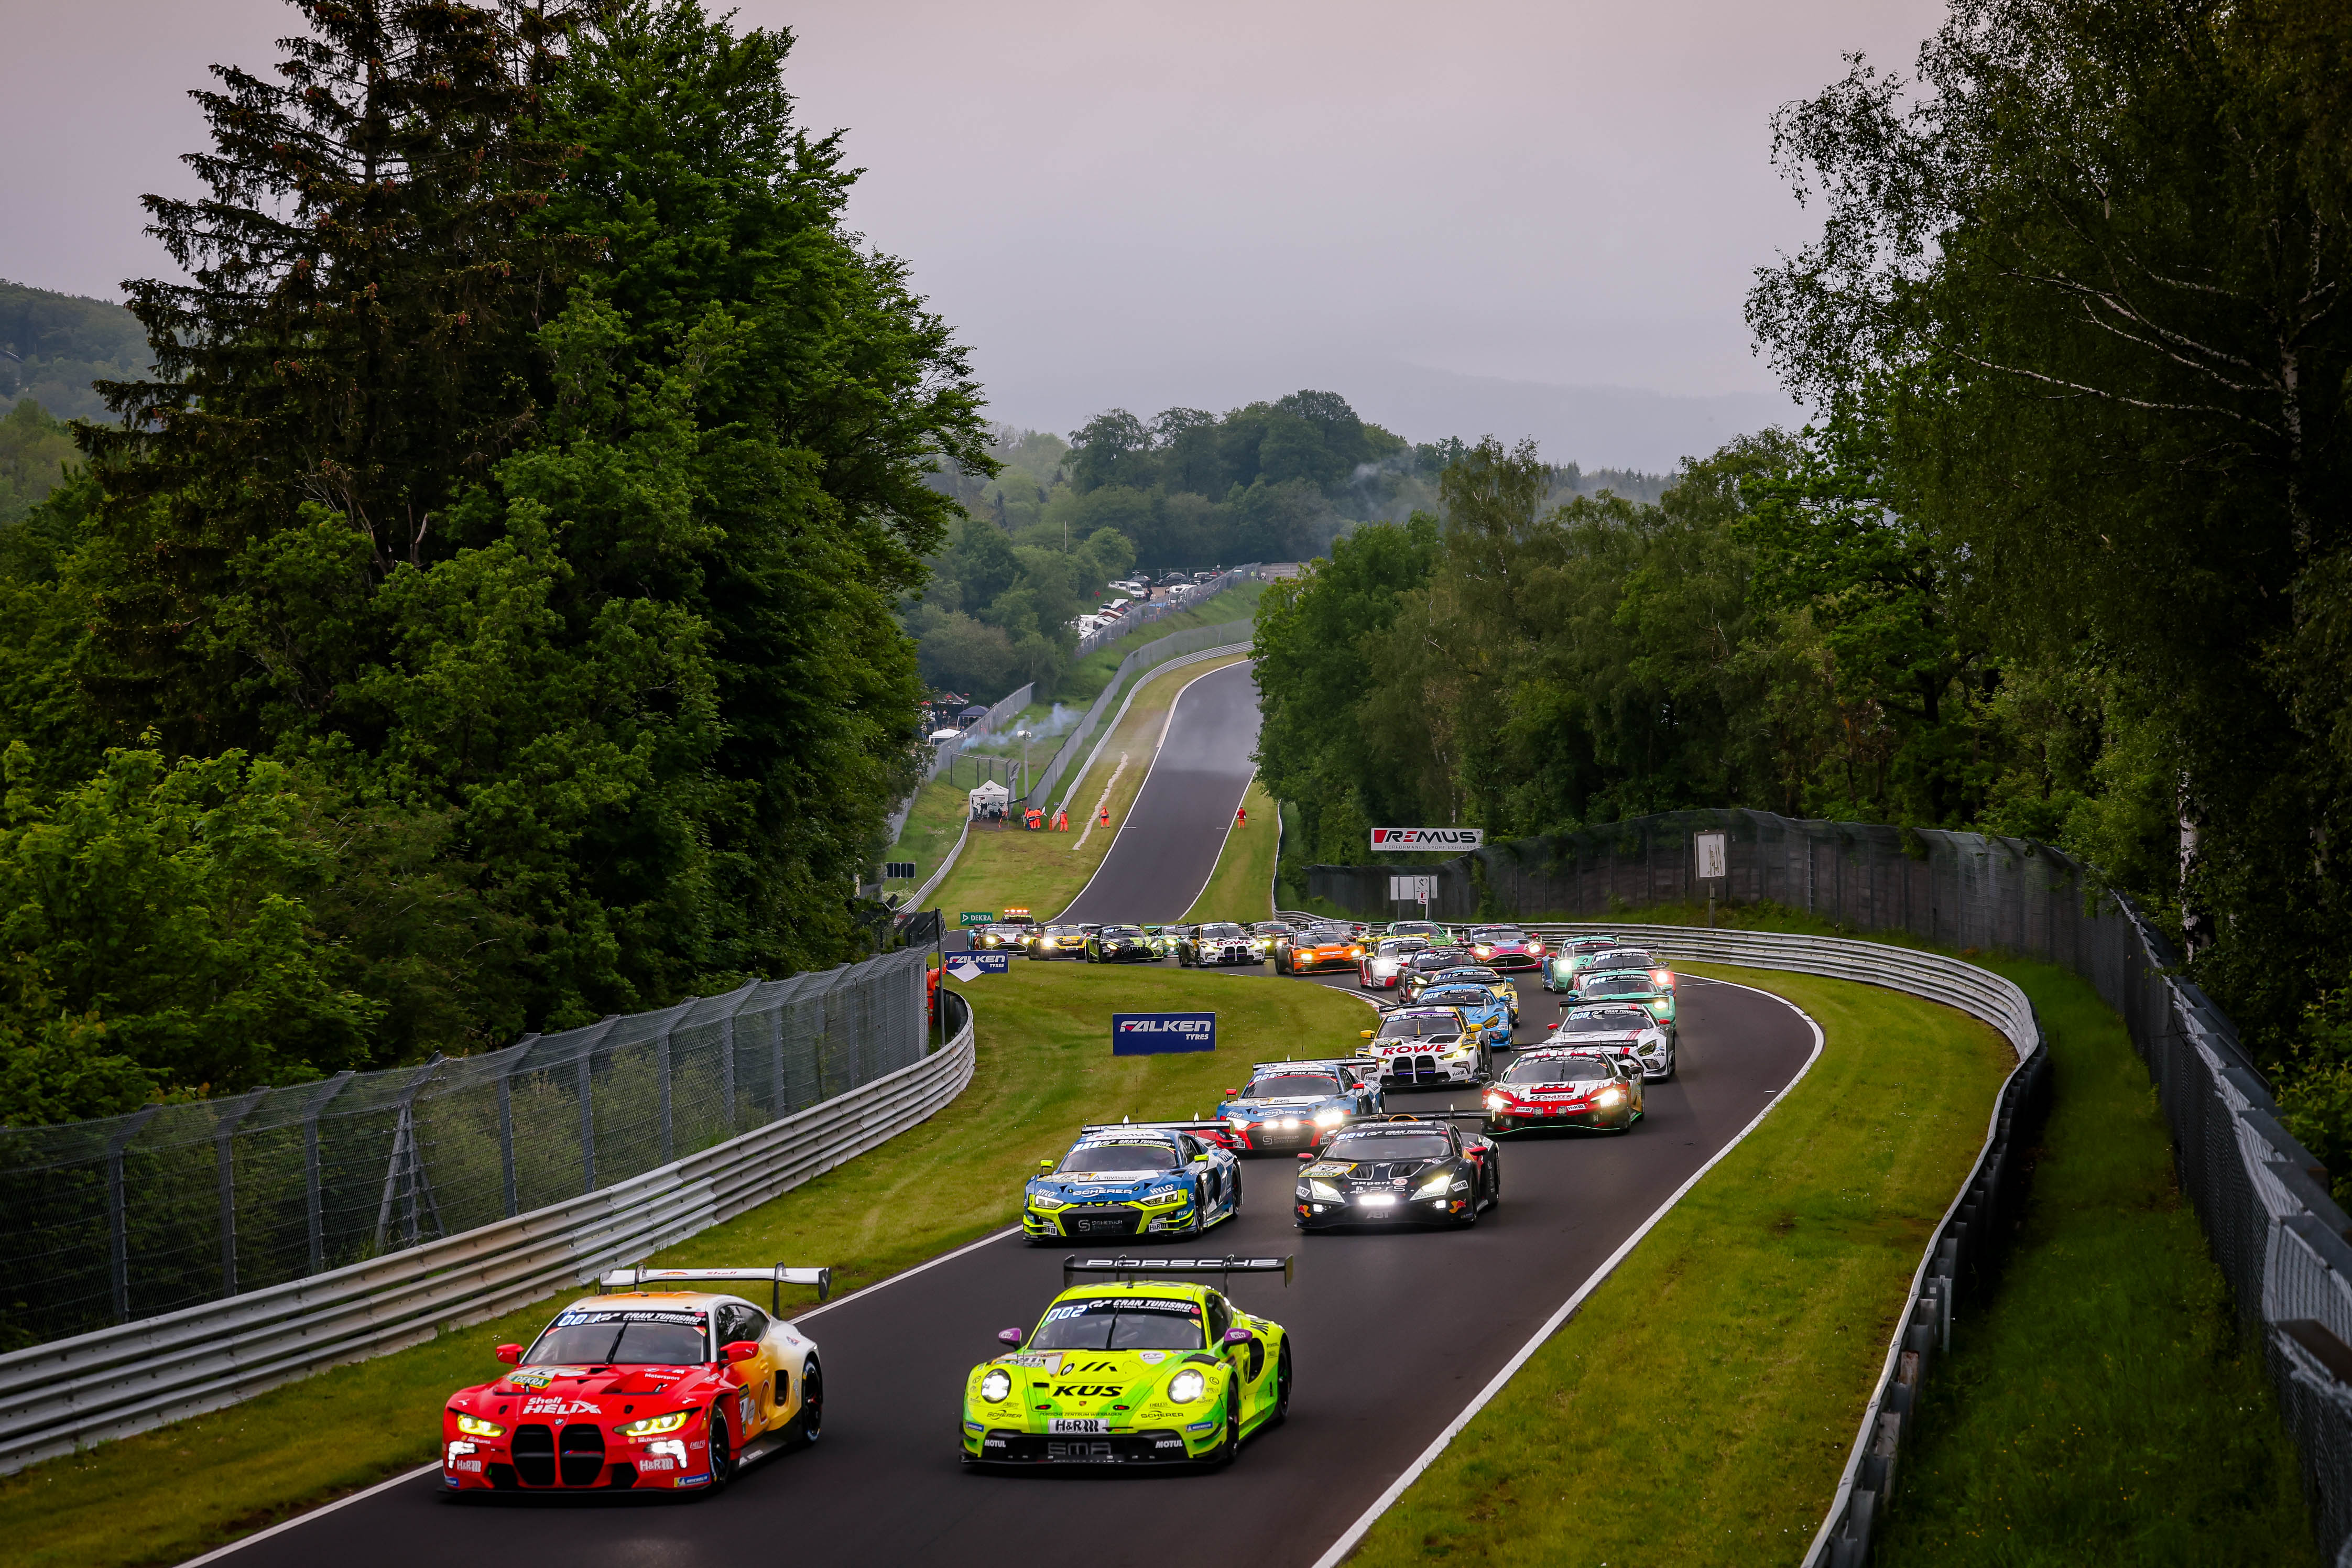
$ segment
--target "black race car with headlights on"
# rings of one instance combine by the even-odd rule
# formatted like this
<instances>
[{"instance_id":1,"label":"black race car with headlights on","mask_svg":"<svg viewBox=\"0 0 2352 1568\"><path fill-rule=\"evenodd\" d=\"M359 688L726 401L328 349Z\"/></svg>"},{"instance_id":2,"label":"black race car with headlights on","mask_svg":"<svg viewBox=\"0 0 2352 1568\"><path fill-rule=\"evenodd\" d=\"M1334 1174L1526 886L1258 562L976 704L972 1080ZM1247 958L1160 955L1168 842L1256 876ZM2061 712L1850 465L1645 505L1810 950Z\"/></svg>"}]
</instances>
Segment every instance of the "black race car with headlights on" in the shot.
<instances>
[{"instance_id":1,"label":"black race car with headlights on","mask_svg":"<svg viewBox=\"0 0 2352 1568\"><path fill-rule=\"evenodd\" d=\"M1088 934L1084 950L1084 960L1089 963L1156 963L1160 956L1151 940L1139 926L1106 923Z\"/></svg>"},{"instance_id":2,"label":"black race car with headlights on","mask_svg":"<svg viewBox=\"0 0 2352 1568\"><path fill-rule=\"evenodd\" d=\"M1401 1000L1406 1003L1417 1001L1421 994L1441 975L1451 970L1472 966L1483 967L1467 949L1452 946L1427 949L1411 955L1401 973L1399 990Z\"/></svg>"},{"instance_id":3,"label":"black race car with headlights on","mask_svg":"<svg viewBox=\"0 0 2352 1568\"><path fill-rule=\"evenodd\" d=\"M1440 1224L1458 1227L1475 1225L1482 1212L1500 1202L1499 1146L1481 1133L1463 1133L1448 1119L1401 1116L1344 1127L1319 1152L1303 1156L1296 1194L1295 1220L1302 1231L1389 1223Z\"/></svg>"},{"instance_id":4,"label":"black race car with headlights on","mask_svg":"<svg viewBox=\"0 0 2352 1568\"><path fill-rule=\"evenodd\" d=\"M1180 937L1175 945L1175 954L1180 967L1244 965L1255 966L1263 963L1264 956L1244 927L1234 922L1207 922L1192 929L1192 935Z\"/></svg>"},{"instance_id":5,"label":"black race car with headlights on","mask_svg":"<svg viewBox=\"0 0 2352 1568\"><path fill-rule=\"evenodd\" d=\"M1488 1088L1485 1096L1487 1132L1496 1135L1548 1128L1627 1131L1644 1115L1643 1080L1638 1066L1613 1053L1538 1048L1521 1053Z\"/></svg>"}]
</instances>

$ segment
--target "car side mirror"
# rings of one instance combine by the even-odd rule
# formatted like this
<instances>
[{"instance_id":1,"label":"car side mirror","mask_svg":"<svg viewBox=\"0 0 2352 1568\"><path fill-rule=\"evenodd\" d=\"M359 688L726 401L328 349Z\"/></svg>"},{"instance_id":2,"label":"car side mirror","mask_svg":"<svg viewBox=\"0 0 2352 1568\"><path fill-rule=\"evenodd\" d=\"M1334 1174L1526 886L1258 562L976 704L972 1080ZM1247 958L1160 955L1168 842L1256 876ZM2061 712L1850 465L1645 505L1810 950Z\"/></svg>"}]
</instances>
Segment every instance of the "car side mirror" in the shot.
<instances>
[{"instance_id":1,"label":"car side mirror","mask_svg":"<svg viewBox=\"0 0 2352 1568\"><path fill-rule=\"evenodd\" d=\"M728 1343L723 1347L722 1355L729 1363L739 1363L753 1359L761 1353L761 1346L754 1342L738 1341Z\"/></svg>"},{"instance_id":2,"label":"car side mirror","mask_svg":"<svg viewBox=\"0 0 2352 1568\"><path fill-rule=\"evenodd\" d=\"M1051 1173L1056 1163L1055 1159L1048 1157L1041 1159L1038 1163L1038 1168L1041 1173Z\"/></svg>"},{"instance_id":3,"label":"car side mirror","mask_svg":"<svg viewBox=\"0 0 2352 1568\"><path fill-rule=\"evenodd\" d=\"M1374 1031L1369 1030L1363 1030L1360 1032L1360 1038L1370 1039L1374 1038Z\"/></svg>"},{"instance_id":4,"label":"car side mirror","mask_svg":"<svg viewBox=\"0 0 2352 1568\"><path fill-rule=\"evenodd\" d=\"M1309 1162L1318 1157L1313 1152L1302 1152L1296 1157L1301 1162Z\"/></svg>"},{"instance_id":5,"label":"car side mirror","mask_svg":"<svg viewBox=\"0 0 2352 1568\"><path fill-rule=\"evenodd\" d=\"M1017 1350L1024 1342L1024 1333L1022 1329L1015 1327L1001 1331L996 1337L1001 1342Z\"/></svg>"},{"instance_id":6,"label":"car side mirror","mask_svg":"<svg viewBox=\"0 0 2352 1568\"><path fill-rule=\"evenodd\" d=\"M1192 1163L1209 1163L1211 1156L1204 1152L1192 1156Z\"/></svg>"},{"instance_id":7,"label":"car side mirror","mask_svg":"<svg viewBox=\"0 0 2352 1568\"><path fill-rule=\"evenodd\" d=\"M519 1344L509 1343L500 1345L496 1348L495 1354L499 1361L510 1364L518 1364L523 1352L523 1347Z\"/></svg>"},{"instance_id":8,"label":"car side mirror","mask_svg":"<svg viewBox=\"0 0 2352 1568\"><path fill-rule=\"evenodd\" d=\"M1251 1343L1256 1338L1251 1330L1241 1327L1234 1327L1228 1330L1223 1337L1223 1342L1230 1347Z\"/></svg>"}]
</instances>

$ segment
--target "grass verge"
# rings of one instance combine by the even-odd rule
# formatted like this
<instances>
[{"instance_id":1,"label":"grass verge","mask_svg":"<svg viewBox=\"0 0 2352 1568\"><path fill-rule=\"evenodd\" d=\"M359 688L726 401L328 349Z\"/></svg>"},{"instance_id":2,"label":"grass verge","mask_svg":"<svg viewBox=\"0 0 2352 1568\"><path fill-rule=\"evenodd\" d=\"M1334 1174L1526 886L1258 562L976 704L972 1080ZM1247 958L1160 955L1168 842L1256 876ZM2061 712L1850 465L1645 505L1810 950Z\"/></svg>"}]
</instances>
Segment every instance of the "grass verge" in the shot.
<instances>
[{"instance_id":1,"label":"grass verge","mask_svg":"<svg viewBox=\"0 0 2352 1568\"><path fill-rule=\"evenodd\" d=\"M1850 982L1692 965L1691 973L1738 979L1790 997L1822 1025L1827 1045L1808 1076L1767 1121L1689 1193L1374 1527L1351 1562L1367 1566L1423 1563L1637 1564L1794 1563L1801 1554L1829 1502L1921 1250L1980 1147L1998 1086L2015 1060L2008 1044L1985 1026L1934 1004Z\"/></svg>"},{"instance_id":2,"label":"grass verge","mask_svg":"<svg viewBox=\"0 0 2352 1568\"><path fill-rule=\"evenodd\" d=\"M882 858L888 860L913 860L917 866L916 881L904 887L917 886L934 873L946 855L952 850L962 829L968 810L968 790L943 778L921 784L898 838Z\"/></svg>"},{"instance_id":3,"label":"grass verge","mask_svg":"<svg viewBox=\"0 0 2352 1568\"><path fill-rule=\"evenodd\" d=\"M1137 689L1125 716L1070 796L1071 829L1067 832L1032 832L1014 825L987 830L976 826L950 875L926 903L948 911L1026 908L1040 921L1048 920L1068 905L1099 867L1142 785L1176 695L1192 680L1246 657L1236 655L1150 674ZM1086 833L1086 821L1102 801L1107 785L1112 826Z\"/></svg>"},{"instance_id":4,"label":"grass verge","mask_svg":"<svg viewBox=\"0 0 2352 1568\"><path fill-rule=\"evenodd\" d=\"M1243 805L1248 815L1247 826L1231 827L1210 879L1183 921L1188 923L1219 920L1249 922L1272 918L1272 889L1278 830L1275 803L1254 775L1244 792Z\"/></svg>"},{"instance_id":5,"label":"grass verge","mask_svg":"<svg viewBox=\"0 0 2352 1568\"><path fill-rule=\"evenodd\" d=\"M949 1107L872 1152L665 1254L659 1262L735 1262L787 1257L834 1265L839 1289L867 1284L1013 1222L1023 1179L1038 1157L1062 1150L1086 1118L1189 1116L1211 1108L1234 1063L1263 1047L1323 1037L1338 1051L1352 1045L1361 1004L1321 986L1237 984L1231 977L1166 969L1094 970L1056 964L982 978L971 986L978 1018L978 1068L972 1084ZM23 1568L131 1568L173 1563L434 1458L446 1394L493 1372L492 1346L535 1334L559 1298L394 1354L321 1373L219 1412L36 1466L0 1481L0 1538L12 1542L7 1561ZM1227 1047L1213 1053L1112 1058L1108 1047L1108 1016L1113 1007L1216 1008Z\"/></svg>"}]
</instances>

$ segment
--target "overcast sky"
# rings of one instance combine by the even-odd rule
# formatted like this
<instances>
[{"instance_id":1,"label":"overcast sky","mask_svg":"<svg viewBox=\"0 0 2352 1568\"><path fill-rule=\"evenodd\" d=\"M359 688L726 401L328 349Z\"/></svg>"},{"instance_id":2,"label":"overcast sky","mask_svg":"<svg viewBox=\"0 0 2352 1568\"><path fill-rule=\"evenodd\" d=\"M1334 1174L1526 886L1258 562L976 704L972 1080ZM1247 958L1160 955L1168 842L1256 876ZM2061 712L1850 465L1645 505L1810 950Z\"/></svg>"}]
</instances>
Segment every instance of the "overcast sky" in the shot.
<instances>
[{"instance_id":1,"label":"overcast sky","mask_svg":"<svg viewBox=\"0 0 2352 1568\"><path fill-rule=\"evenodd\" d=\"M909 258L917 284L972 346L997 418L1066 433L1100 407L1227 406L1308 386L1329 388L1408 437L1535 435L1553 460L1657 468L1789 412L1750 347L1740 308L1753 269L1804 239L1809 223L1769 163L1769 113L1839 75L1847 50L1904 68L1942 13L1941 0L1563 0L1454 4L992 0L740 0L740 25L789 25L800 38L789 79L807 125L845 128L853 162L866 168L852 218L877 247ZM279 0L0 0L0 278L100 297L167 264L141 229L140 192L191 188L175 155L198 145L202 124L184 93L217 58L265 68L294 12Z\"/></svg>"}]
</instances>

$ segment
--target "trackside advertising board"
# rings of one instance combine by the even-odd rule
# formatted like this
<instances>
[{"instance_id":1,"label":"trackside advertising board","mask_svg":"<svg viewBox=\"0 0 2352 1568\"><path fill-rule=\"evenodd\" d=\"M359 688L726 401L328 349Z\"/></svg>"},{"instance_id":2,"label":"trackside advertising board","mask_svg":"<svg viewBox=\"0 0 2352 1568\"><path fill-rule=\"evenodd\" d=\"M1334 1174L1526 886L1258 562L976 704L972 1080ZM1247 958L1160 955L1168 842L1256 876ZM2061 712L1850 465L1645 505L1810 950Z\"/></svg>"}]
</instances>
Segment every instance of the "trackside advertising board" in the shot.
<instances>
[{"instance_id":1,"label":"trackside advertising board","mask_svg":"<svg viewBox=\"0 0 2352 1568\"><path fill-rule=\"evenodd\" d=\"M963 962L980 973L1005 973L1009 972L1011 954L1002 952L987 952L963 954Z\"/></svg>"},{"instance_id":2,"label":"trackside advertising board","mask_svg":"<svg viewBox=\"0 0 2352 1568\"><path fill-rule=\"evenodd\" d=\"M1213 1012L1114 1014L1112 1019L1112 1044L1115 1056L1212 1051L1215 1048L1216 1016Z\"/></svg>"},{"instance_id":3,"label":"trackside advertising board","mask_svg":"<svg viewBox=\"0 0 2352 1568\"><path fill-rule=\"evenodd\" d=\"M1483 847L1483 829L1472 828L1404 827L1375 827L1370 830L1370 847L1375 850L1400 851L1437 851L1458 852Z\"/></svg>"}]
</instances>

